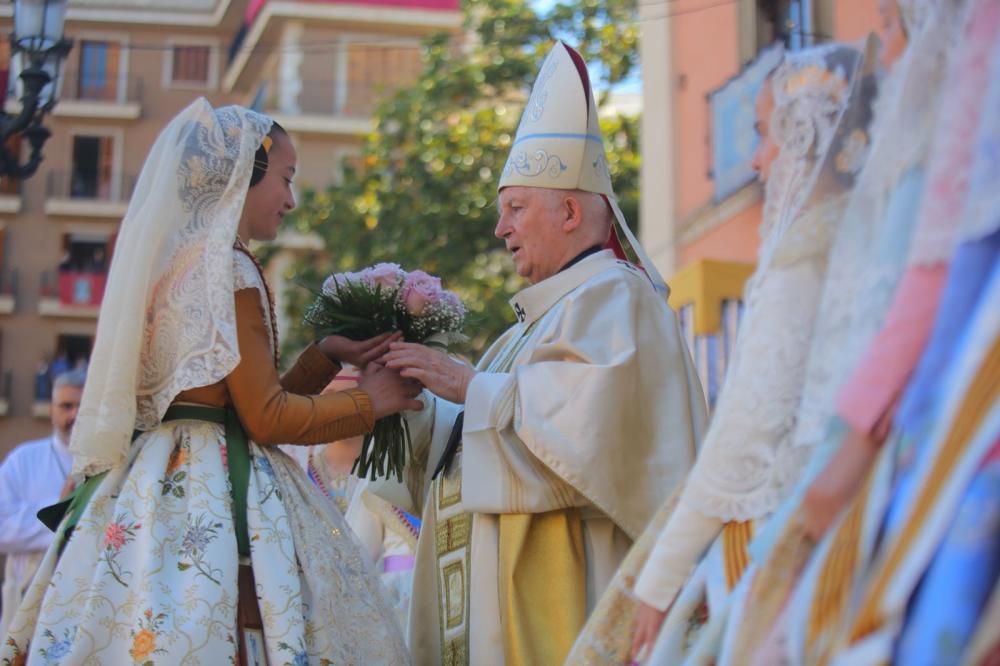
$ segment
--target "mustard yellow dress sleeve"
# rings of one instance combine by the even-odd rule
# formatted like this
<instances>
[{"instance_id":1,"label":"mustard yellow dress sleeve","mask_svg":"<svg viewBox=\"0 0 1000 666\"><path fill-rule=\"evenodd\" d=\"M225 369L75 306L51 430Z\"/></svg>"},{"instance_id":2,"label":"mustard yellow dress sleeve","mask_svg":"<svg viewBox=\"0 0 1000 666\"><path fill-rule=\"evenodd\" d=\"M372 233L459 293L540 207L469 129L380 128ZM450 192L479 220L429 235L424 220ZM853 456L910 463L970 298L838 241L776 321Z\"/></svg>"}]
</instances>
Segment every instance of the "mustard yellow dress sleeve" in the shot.
<instances>
[{"instance_id":1,"label":"mustard yellow dress sleeve","mask_svg":"<svg viewBox=\"0 0 1000 666\"><path fill-rule=\"evenodd\" d=\"M303 395L315 395L320 393L336 376L342 368L341 364L330 360L314 342L303 350L292 367L287 370L280 380L281 385L287 392Z\"/></svg>"},{"instance_id":2,"label":"mustard yellow dress sleeve","mask_svg":"<svg viewBox=\"0 0 1000 666\"><path fill-rule=\"evenodd\" d=\"M325 373L297 367L312 362L309 357L301 358L282 381L276 370L259 294L256 289L245 289L235 292L237 330L241 361L224 381L230 400L250 438L258 444L311 444L329 442L371 432L375 420L370 398L364 390L354 389L323 395L298 395L287 388L318 387L322 379L329 377L333 366L318 349L305 351L313 359L318 360L317 354L323 358Z\"/></svg>"}]
</instances>

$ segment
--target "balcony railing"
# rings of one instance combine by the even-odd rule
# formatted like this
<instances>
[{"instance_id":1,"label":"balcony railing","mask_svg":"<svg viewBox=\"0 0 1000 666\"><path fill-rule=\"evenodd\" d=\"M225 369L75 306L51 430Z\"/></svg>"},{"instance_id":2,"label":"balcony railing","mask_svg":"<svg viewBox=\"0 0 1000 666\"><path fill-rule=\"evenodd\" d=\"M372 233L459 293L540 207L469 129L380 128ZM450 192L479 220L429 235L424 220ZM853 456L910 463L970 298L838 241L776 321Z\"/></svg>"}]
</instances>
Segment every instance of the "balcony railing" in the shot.
<instances>
[{"instance_id":1,"label":"balcony railing","mask_svg":"<svg viewBox=\"0 0 1000 666\"><path fill-rule=\"evenodd\" d=\"M115 202L122 202L127 203L135 186L136 179L134 175L122 175L117 186L113 179L105 179L84 177L69 171L53 170L48 172L46 187L46 194L48 198L63 199L78 199L94 201Z\"/></svg>"},{"instance_id":2,"label":"balcony railing","mask_svg":"<svg viewBox=\"0 0 1000 666\"><path fill-rule=\"evenodd\" d=\"M124 216L137 178L131 175L122 175L117 182L113 180L82 177L74 172L53 170L47 176L45 212L49 215L55 215L120 219Z\"/></svg>"},{"instance_id":3,"label":"balcony railing","mask_svg":"<svg viewBox=\"0 0 1000 666\"><path fill-rule=\"evenodd\" d=\"M143 80L138 78L120 81L117 76L101 78L90 76L80 76L79 72L71 71L60 75L58 94L59 102L53 110L55 116L66 117L129 120L135 120L140 117L144 90ZM18 89L18 77L12 71L8 85L6 108L7 112L17 112L20 108L21 93Z\"/></svg>"},{"instance_id":4,"label":"balcony railing","mask_svg":"<svg viewBox=\"0 0 1000 666\"><path fill-rule=\"evenodd\" d=\"M60 104L69 101L94 102L119 104L136 103L142 104L144 88L142 78L133 78L121 81L117 75L107 76L97 76L76 71L66 71L62 76L59 98Z\"/></svg>"},{"instance_id":5,"label":"balcony railing","mask_svg":"<svg viewBox=\"0 0 1000 666\"><path fill-rule=\"evenodd\" d=\"M61 270L56 272L50 271L43 273L39 310L42 315L61 317L96 317L103 297L107 279L107 273L72 270Z\"/></svg>"}]
</instances>

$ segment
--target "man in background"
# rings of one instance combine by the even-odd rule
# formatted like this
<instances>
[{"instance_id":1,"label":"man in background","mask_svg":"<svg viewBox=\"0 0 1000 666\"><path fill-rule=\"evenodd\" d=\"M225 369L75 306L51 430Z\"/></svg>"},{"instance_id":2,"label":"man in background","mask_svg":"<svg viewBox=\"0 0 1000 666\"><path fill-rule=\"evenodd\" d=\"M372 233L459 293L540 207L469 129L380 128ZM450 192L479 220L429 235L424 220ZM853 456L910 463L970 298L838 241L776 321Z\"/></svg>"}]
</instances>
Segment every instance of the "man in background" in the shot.
<instances>
[{"instance_id":1,"label":"man in background","mask_svg":"<svg viewBox=\"0 0 1000 666\"><path fill-rule=\"evenodd\" d=\"M68 446L77 415L86 377L83 371L70 371L56 377L52 387L50 413L53 430L52 434L41 439L25 442L13 449L0 466L0 550L6 557L2 589L2 607L0 611L0 637L7 635L8 624L15 615L23 595L54 535L35 515L44 507L55 504L74 488L69 476L73 460Z\"/></svg>"}]
</instances>

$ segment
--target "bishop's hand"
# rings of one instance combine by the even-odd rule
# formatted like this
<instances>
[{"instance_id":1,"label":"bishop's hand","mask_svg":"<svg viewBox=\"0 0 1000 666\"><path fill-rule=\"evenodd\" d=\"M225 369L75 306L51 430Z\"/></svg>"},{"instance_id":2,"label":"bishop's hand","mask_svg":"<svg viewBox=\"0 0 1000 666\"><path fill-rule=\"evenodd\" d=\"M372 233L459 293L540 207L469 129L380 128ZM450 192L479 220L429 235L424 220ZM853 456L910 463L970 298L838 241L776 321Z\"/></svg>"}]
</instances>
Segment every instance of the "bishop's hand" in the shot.
<instances>
[{"instance_id":1,"label":"bishop's hand","mask_svg":"<svg viewBox=\"0 0 1000 666\"><path fill-rule=\"evenodd\" d=\"M342 364L346 363L362 369L370 362L378 361L389 349L390 344L402 338L402 334L398 332L390 332L366 340L354 341L342 336L334 335L327 336L318 342L319 349L331 360Z\"/></svg>"},{"instance_id":2,"label":"bishop's hand","mask_svg":"<svg viewBox=\"0 0 1000 666\"><path fill-rule=\"evenodd\" d=\"M420 344L398 342L390 343L390 351L381 359L387 367L398 370L403 377L415 379L434 394L446 400L460 404L465 403L469 383L476 374L475 370L466 364L453 359L444 353Z\"/></svg>"},{"instance_id":3,"label":"bishop's hand","mask_svg":"<svg viewBox=\"0 0 1000 666\"><path fill-rule=\"evenodd\" d=\"M363 372L357 388L365 390L369 394L375 418L379 419L403 411L420 411L423 407L423 403L416 399L421 390L418 382L402 377L397 371L383 367L379 363L371 362Z\"/></svg>"}]
</instances>

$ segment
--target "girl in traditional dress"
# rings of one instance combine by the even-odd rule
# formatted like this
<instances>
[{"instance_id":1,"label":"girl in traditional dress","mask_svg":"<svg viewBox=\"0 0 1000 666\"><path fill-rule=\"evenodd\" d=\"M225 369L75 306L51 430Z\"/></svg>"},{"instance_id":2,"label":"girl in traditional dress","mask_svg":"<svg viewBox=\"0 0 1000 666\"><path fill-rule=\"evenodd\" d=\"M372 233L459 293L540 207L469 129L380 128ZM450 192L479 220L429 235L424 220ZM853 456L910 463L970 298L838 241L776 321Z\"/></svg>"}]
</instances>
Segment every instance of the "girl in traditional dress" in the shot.
<instances>
[{"instance_id":1,"label":"girl in traditional dress","mask_svg":"<svg viewBox=\"0 0 1000 666\"><path fill-rule=\"evenodd\" d=\"M996 291L990 291L1000 250L995 188L997 174L995 113L1000 6L988 0L973 0L965 11L939 18L938 25L959 24L945 42L953 45L933 151L928 168L928 186L907 272L894 300L893 312L931 313L907 318L906 336L923 333L930 341L904 342L886 361L889 376L912 374L892 418L893 430L847 515L821 547L821 552L794 601L811 619L795 631L793 645L809 656L839 650L847 660L859 655L888 661L895 648L899 664L959 663L1000 567L1000 444L1000 428L988 415L996 397L997 383L975 380L969 388L954 379L968 359L983 354L994 340L972 333L979 313L997 309ZM940 277L940 285L916 292L903 290L907 280L921 276ZM875 345L901 337L898 323L895 330L887 325Z\"/></svg>"},{"instance_id":2,"label":"girl in traditional dress","mask_svg":"<svg viewBox=\"0 0 1000 666\"><path fill-rule=\"evenodd\" d=\"M668 608L677 599L651 659L652 663L679 663L692 643L693 629L724 608L747 563L746 547L756 522L775 510L799 476L809 451L794 448L792 438L810 344L831 241L839 224L854 177L865 161L871 98L871 54L846 45L832 45L789 55L773 76L770 89L774 102L763 150L772 142L779 150L767 176L761 251L757 269L745 290L746 309L727 379L699 456L673 512L636 583L635 592L644 605L639 608L634 652L655 638ZM708 553L692 580L689 575L709 545Z\"/></svg>"},{"instance_id":3,"label":"girl in traditional dress","mask_svg":"<svg viewBox=\"0 0 1000 666\"><path fill-rule=\"evenodd\" d=\"M882 18L879 60L884 72L871 131L871 155L859 177L832 250L794 436L795 447L810 451L810 459L797 485L773 516L761 527L749 549L753 564L748 572L745 594L740 594L729 625L739 635L732 641L732 655L752 655L772 630L776 619L813 549L801 510L804 494L840 446L848 427L836 410L836 396L883 321L904 270L923 189L924 167L937 110L935 91L939 90L941 77L920 78L914 70L909 49L925 50L932 45L923 36L932 3L922 0L883 0L879 7ZM761 653L761 664L777 659L779 629ZM843 471L849 480L858 474L851 468ZM911 127L922 128L919 132L903 131ZM906 123L898 122L901 115L907 115Z\"/></svg>"},{"instance_id":4,"label":"girl in traditional dress","mask_svg":"<svg viewBox=\"0 0 1000 666\"><path fill-rule=\"evenodd\" d=\"M123 222L102 308L90 371L72 441L76 471L85 477L0 651L4 663L204 663L376 664L408 662L405 647L391 610L343 520L276 443L318 443L364 433L383 415L420 406L411 399L417 391L393 373L375 368L356 389L316 396L341 367L335 360L363 364L383 353L387 337L358 343L330 337L308 348L285 376L278 378L274 304L259 265L245 243L274 239L284 215L294 207L295 150L287 134L265 116L237 107L214 108L200 98L170 122L154 143Z\"/></svg>"}]
</instances>

